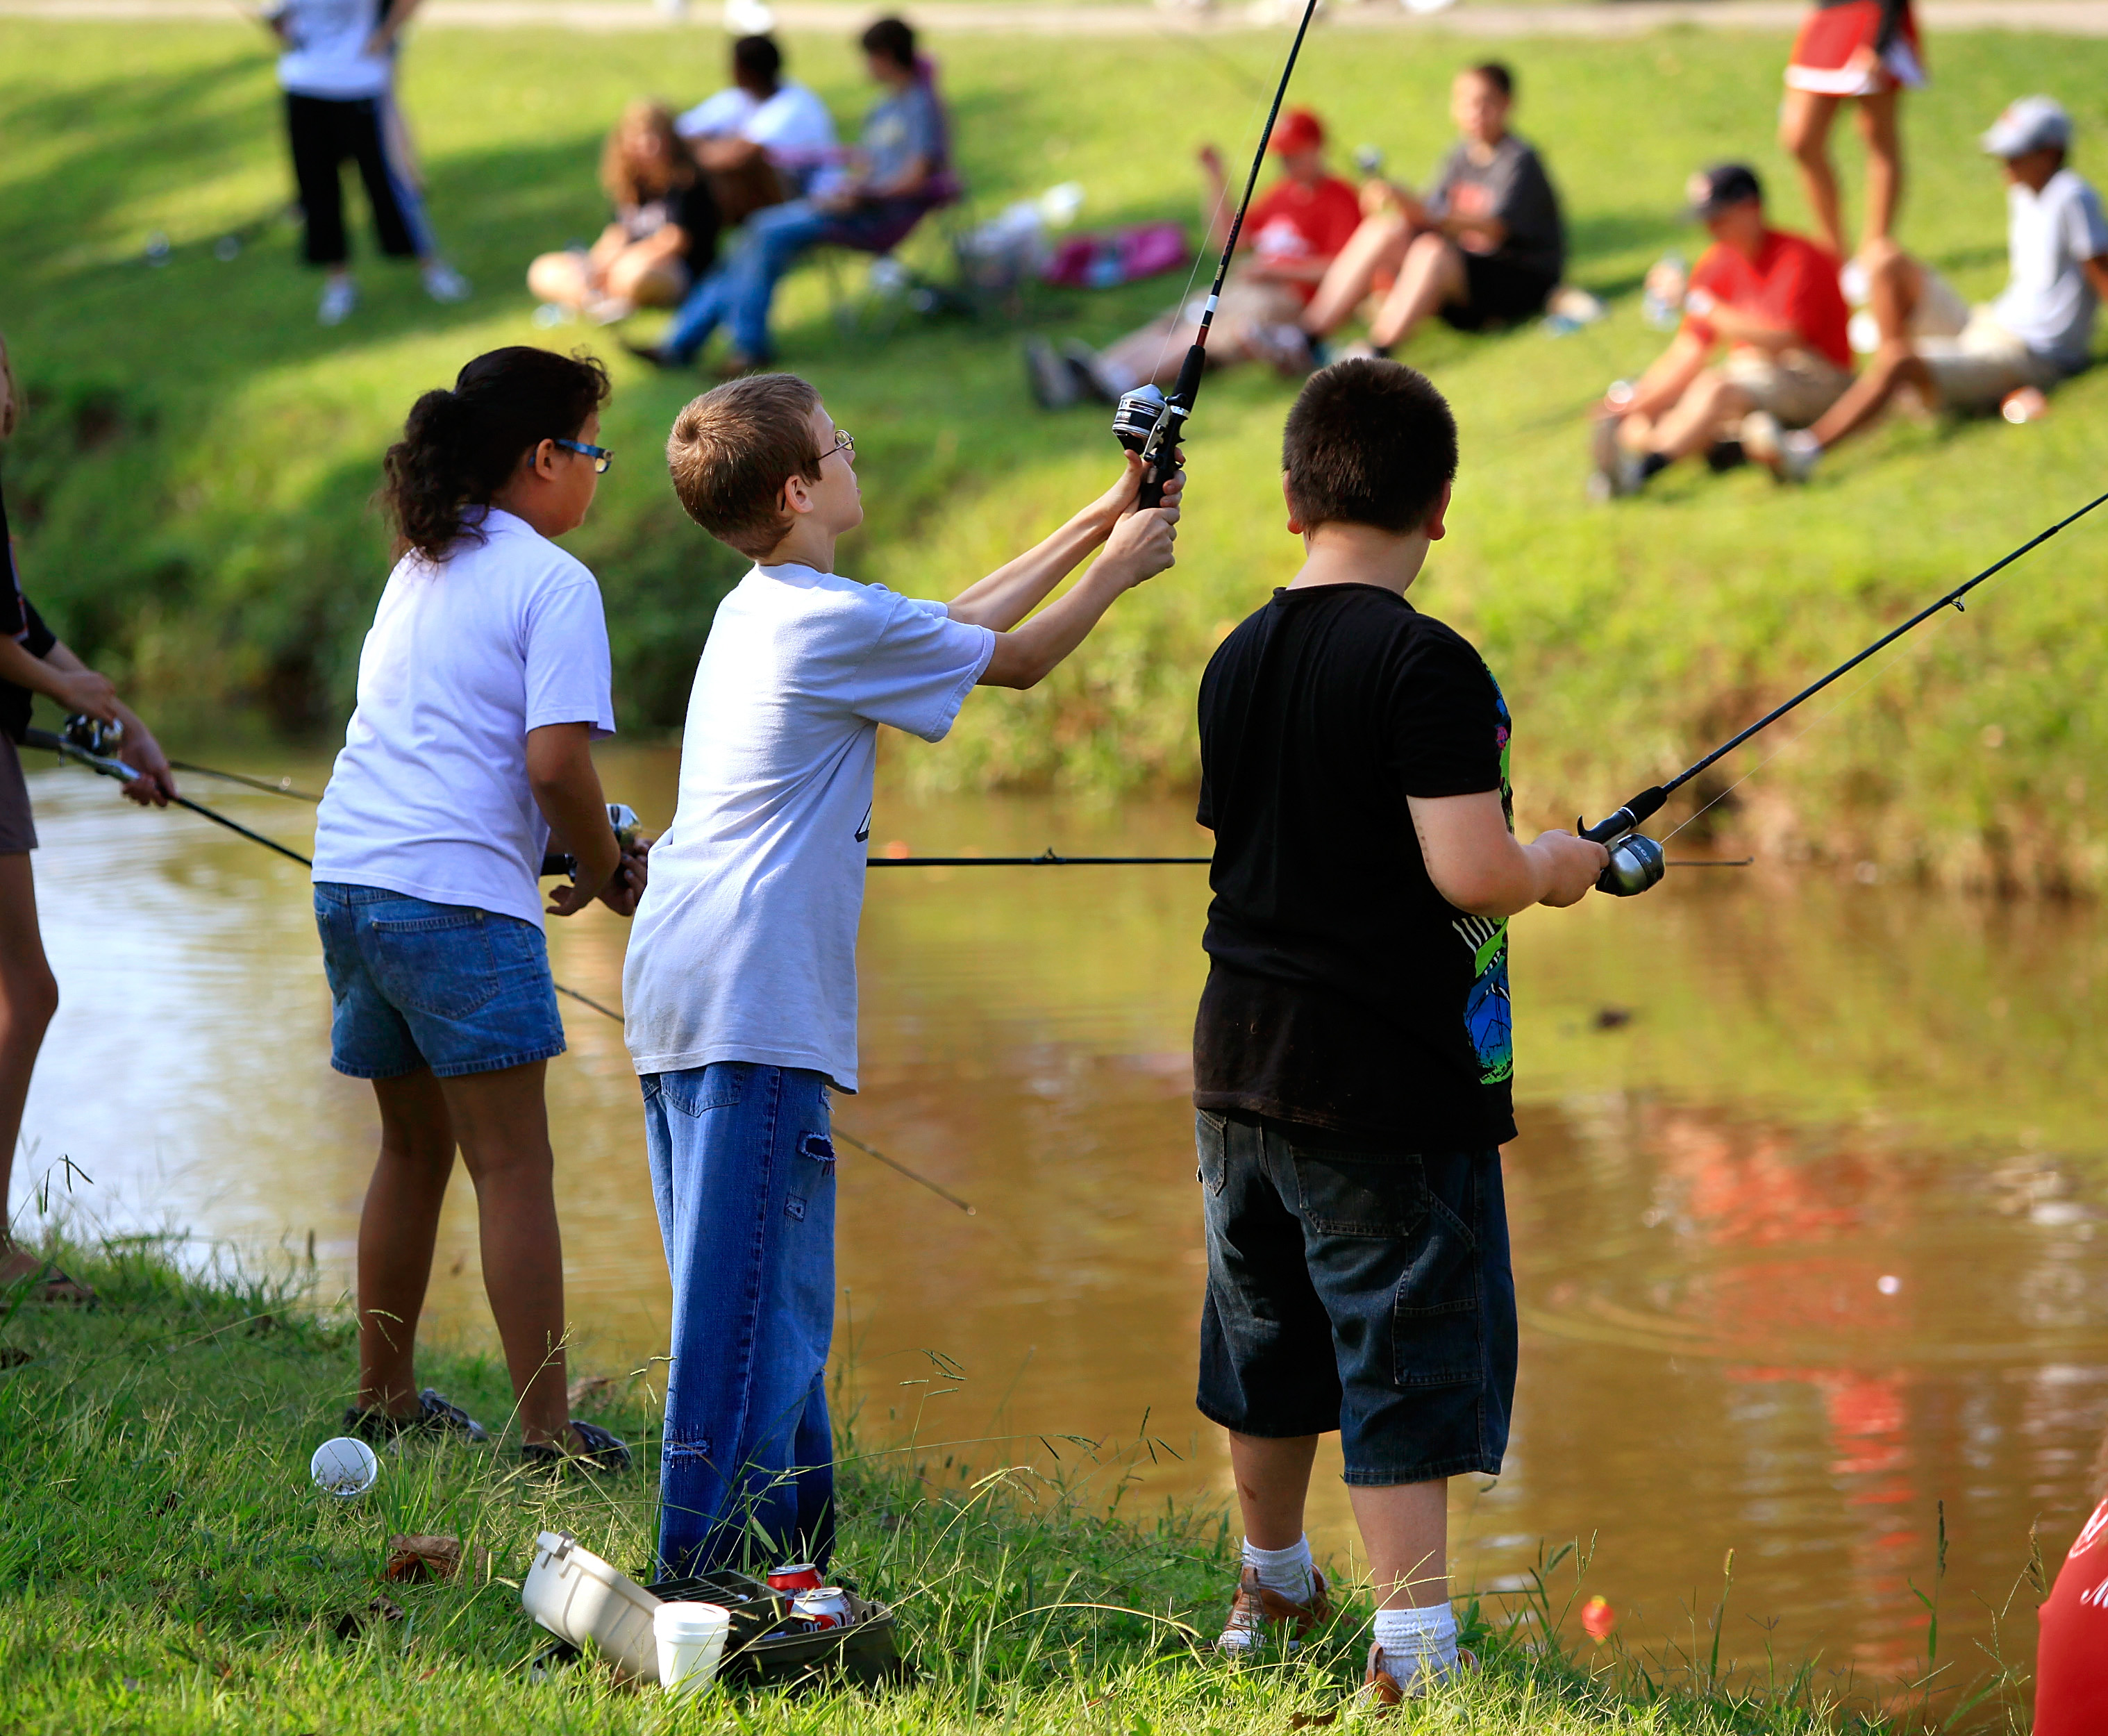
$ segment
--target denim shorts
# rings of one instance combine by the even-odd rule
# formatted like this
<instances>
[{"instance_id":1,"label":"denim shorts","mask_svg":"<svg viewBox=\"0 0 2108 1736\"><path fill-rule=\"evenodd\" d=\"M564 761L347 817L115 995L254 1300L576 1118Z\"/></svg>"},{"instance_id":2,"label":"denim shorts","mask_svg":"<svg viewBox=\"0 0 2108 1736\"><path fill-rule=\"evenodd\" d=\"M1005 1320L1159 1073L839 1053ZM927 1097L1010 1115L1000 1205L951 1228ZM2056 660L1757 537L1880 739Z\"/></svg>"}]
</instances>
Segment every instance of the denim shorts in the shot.
<instances>
[{"instance_id":1,"label":"denim shorts","mask_svg":"<svg viewBox=\"0 0 2108 1736\"><path fill-rule=\"evenodd\" d=\"M1196 1125L1207 1242L1208 1282L1202 1324L1198 1406L1208 1418L1242 1435L1280 1439L1340 1431L1347 1483L1382 1487L1501 1469L1518 1363L1516 1310L1498 1152L1361 1152L1294 1143L1277 1125L1200 1112Z\"/></svg>"},{"instance_id":2,"label":"denim shorts","mask_svg":"<svg viewBox=\"0 0 2108 1736\"><path fill-rule=\"evenodd\" d=\"M314 886L314 908L333 1003L331 1066L344 1074L366 1079L394 1078L426 1068L442 1078L494 1071L550 1058L566 1047L542 931L529 922L469 907L437 904L386 889L322 882Z\"/></svg>"}]
</instances>

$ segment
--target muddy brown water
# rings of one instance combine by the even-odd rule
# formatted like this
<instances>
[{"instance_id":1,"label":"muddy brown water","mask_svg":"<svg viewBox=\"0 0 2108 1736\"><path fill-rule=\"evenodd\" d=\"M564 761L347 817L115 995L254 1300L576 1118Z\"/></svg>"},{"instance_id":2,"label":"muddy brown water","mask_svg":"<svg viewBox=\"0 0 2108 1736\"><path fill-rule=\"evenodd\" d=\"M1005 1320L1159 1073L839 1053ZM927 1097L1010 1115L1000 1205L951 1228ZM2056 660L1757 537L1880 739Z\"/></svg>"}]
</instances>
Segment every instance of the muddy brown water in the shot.
<instances>
[{"instance_id":1,"label":"muddy brown water","mask_svg":"<svg viewBox=\"0 0 2108 1736\"><path fill-rule=\"evenodd\" d=\"M1948 1540L1939 1649L1957 1679L2033 1653L2030 1527L2052 1568L2079 1525L2088 1464L2108 1418L2108 923L2092 909L1988 905L1885 885L1871 865L1858 875L1686 873L1646 898L1520 918L1513 940L1521 1135L1506 1156L1525 1340L1520 1392L1505 1475L1454 1486L1454 1570L1508 1611L1543 1547L1577 1538L1593 1549L1584 1589L1610 1598L1628 1644L1664 1658L1706 1648L1726 1552L1736 1552L1722 1653L1762 1674L1764 1657L1817 1659L1827 1684L1869 1698L1922 1671L1942 1503ZM1222 1438L1191 1408L1202 1262L1187 1089L1203 868L875 871L862 931L863 1093L837 1104L837 1121L973 1203L972 1217L851 1150L843 1155L838 1344L865 1441L939 1442L975 1466L1096 1458L1104 1499L1222 1504L1229 1491ZM369 1093L327 1067L327 1002L300 871L189 817L136 813L83 773L34 772L44 929L65 997L32 1092L13 1208L33 1211L37 1188L113 1234L171 1227L261 1261L314 1235L325 1300L344 1287L375 1130ZM624 1377L661 1349L669 1294L644 1170L636 1089L616 1026L566 1002L571 1051L550 1071L577 1368ZM881 798L874 837L927 853L1205 850L1178 802L1099 810L1028 800ZM428 1331L487 1339L469 1191L458 1184L443 1229ZM615 1003L625 928L601 910L552 933L558 978ZM673 753L640 747L603 756L609 787L662 821L672 800ZM193 779L189 786L250 824L304 845L308 809ZM1349 1566L1354 1542L1341 1487L1322 1475L1311 1522L1318 1549Z\"/></svg>"}]
</instances>

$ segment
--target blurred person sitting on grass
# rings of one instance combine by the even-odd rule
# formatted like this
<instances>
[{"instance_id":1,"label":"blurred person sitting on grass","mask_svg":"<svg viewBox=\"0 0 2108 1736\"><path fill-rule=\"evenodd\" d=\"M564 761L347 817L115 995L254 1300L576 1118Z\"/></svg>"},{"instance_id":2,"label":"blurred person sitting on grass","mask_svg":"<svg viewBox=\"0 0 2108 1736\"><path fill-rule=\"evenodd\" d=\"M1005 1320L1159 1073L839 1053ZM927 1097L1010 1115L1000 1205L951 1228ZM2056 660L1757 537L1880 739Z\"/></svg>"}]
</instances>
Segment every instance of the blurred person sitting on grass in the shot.
<instances>
[{"instance_id":1,"label":"blurred person sitting on grass","mask_svg":"<svg viewBox=\"0 0 2108 1736\"><path fill-rule=\"evenodd\" d=\"M1509 711L1485 661L1457 632L1415 609L1406 596L1448 527L1458 443L1451 408L1425 377L1388 359L1345 359L1312 375L1287 418L1281 449L1287 531L1304 546L1300 570L1217 647L1200 683L1200 823L1216 835L1205 946L1210 964L1194 1026L1194 1099L1207 1274L1200 1328L1199 1409L1226 1430L1244 1535L1241 1576L1218 1649L1255 1661L1328 1619L1331 1599L1304 1527L1318 1436L1336 1431L1377 1605L1363 1695L1379 1710L1471 1666L1448 1602L1447 1492L1453 1477L1499 1475L1509 1435L1519 1341L1499 1148L1516 1137L1507 924L1521 910L1581 901L1609 859L1602 845L1555 830L1525 845L1513 833Z\"/></svg>"},{"instance_id":2,"label":"blurred person sitting on grass","mask_svg":"<svg viewBox=\"0 0 2108 1736\"><path fill-rule=\"evenodd\" d=\"M595 576L555 542L584 521L610 453L595 444L609 383L598 362L518 345L475 357L448 388L422 394L386 456L381 498L394 525L398 553L359 654L355 706L318 810L312 873L315 915L331 1001L331 1066L371 1083L380 1117L380 1150L361 1212L358 1248L358 1389L344 1427L379 1445L404 1434L481 1442L482 1425L416 1379L416 1340L442 1210L458 1151L475 1187L483 1278L513 1387L526 1465L627 1468L625 1444L568 1412L562 1253L544 1088L547 1063L566 1047L547 958L539 871L553 838L575 859L574 878L550 893L547 914L572 918L597 899L623 917L633 913L646 868L611 829L590 744L614 733L609 639Z\"/></svg>"},{"instance_id":3,"label":"blurred person sitting on grass","mask_svg":"<svg viewBox=\"0 0 2108 1736\"><path fill-rule=\"evenodd\" d=\"M671 112L661 103L641 99L630 104L606 142L600 169L601 184L614 205L614 217L590 250L575 247L538 256L527 273L529 289L543 303L581 311L603 324L625 318L639 307L676 304L714 261L721 219L709 183L675 133Z\"/></svg>"},{"instance_id":4,"label":"blurred person sitting on grass","mask_svg":"<svg viewBox=\"0 0 2108 1736\"><path fill-rule=\"evenodd\" d=\"M2067 1553L2047 1597L2039 1608L2034 1736L2099 1736L2108 1729L2108 1435L2104 1436L2091 1470L2088 1493L2098 1503Z\"/></svg>"},{"instance_id":5,"label":"blurred person sitting on grass","mask_svg":"<svg viewBox=\"0 0 2108 1736\"><path fill-rule=\"evenodd\" d=\"M823 102L811 91L781 77L784 58L777 43L767 35L750 35L735 40L731 51L732 84L678 116L673 128L710 183L727 226L735 226L760 209L800 196L824 192L841 178L833 120Z\"/></svg>"},{"instance_id":6,"label":"blurred person sitting on grass","mask_svg":"<svg viewBox=\"0 0 2108 1736\"><path fill-rule=\"evenodd\" d=\"M1460 71L1453 82L1450 110L1462 137L1445 157L1424 201L1401 185L1372 178L1362 192L1363 223L1328 271L1299 323L1313 340L1329 336L1370 299L1368 354L1386 354L1430 315L1466 332L1504 327L1541 313L1563 275L1566 246L1558 198L1536 150L1508 129L1515 83L1506 65L1491 61Z\"/></svg>"},{"instance_id":7,"label":"blurred person sitting on grass","mask_svg":"<svg viewBox=\"0 0 2108 1736\"><path fill-rule=\"evenodd\" d=\"M1760 183L1750 167L1729 162L1694 174L1687 188L1691 216L1706 227L1713 241L1685 282L1668 281L1669 268L1657 266L1650 287L1685 312L1681 327L1666 350L1636 382L1615 384L1596 411L1591 492L1599 498L1635 494L1655 476L1679 458L1705 453L1718 468L1741 461L1740 431L1750 413L1761 410L1781 426L1804 428L1837 403L1852 381L1848 314L1835 256L1802 236L1772 228L1766 220ZM1717 366L1708 359L1723 341L1727 356Z\"/></svg>"},{"instance_id":8,"label":"blurred person sitting on grass","mask_svg":"<svg viewBox=\"0 0 2108 1736\"><path fill-rule=\"evenodd\" d=\"M2097 309L2108 290L2108 219L2097 192L2065 162L2073 131L2066 110L2048 97L2035 96L2011 104L1980 140L1984 152L2000 160L2007 186L2009 279L1998 300L1972 310L1933 268L1887 242L1873 244L1861 255L1882 341L1867 369L1823 416L1804 431L1782 432L1767 418L1754 415L1744 426L1749 451L1787 480L1807 480L1824 451L1872 423L1899 394L1912 392L1927 408L1979 414L1993 413L2013 394L2045 392L2088 365Z\"/></svg>"},{"instance_id":9,"label":"blurred person sitting on grass","mask_svg":"<svg viewBox=\"0 0 2108 1736\"><path fill-rule=\"evenodd\" d=\"M358 294L349 269L340 174L347 159L357 163L384 255L417 259L426 291L436 302L458 303L471 294L469 283L440 256L426 211L418 174L396 105L394 79L398 39L421 0L390 0L377 17L374 0L276 0L261 17L286 47L277 65L304 228L305 259L327 273L317 318L325 327L338 325L356 309Z\"/></svg>"},{"instance_id":10,"label":"blurred person sitting on grass","mask_svg":"<svg viewBox=\"0 0 2108 1736\"><path fill-rule=\"evenodd\" d=\"M1298 375L1308 370L1308 347L1296 324L1328 268L1361 222L1354 188L1326 169L1326 129L1313 111L1297 108L1281 116L1268 142L1268 151L1280 160L1282 176L1253 203L1239 238L1240 250L1250 250L1226 282L1206 352L1211 369L1260 358ZM1043 408L1064 408L1084 397L1115 404L1124 393L1147 381L1173 382L1197 332L1205 295L1198 295L1100 351L1072 340L1058 349L1038 338L1025 348L1029 386ZM1210 143L1200 151L1210 255L1220 255L1236 205L1219 151Z\"/></svg>"},{"instance_id":11,"label":"blurred person sitting on grass","mask_svg":"<svg viewBox=\"0 0 2108 1736\"><path fill-rule=\"evenodd\" d=\"M50 630L24 593L3 502L0 496L0 1211L4 1211L28 1090L45 1033L58 1008L58 987L43 948L30 854L38 845L17 746L31 720L34 695L43 694L62 711L123 726L120 756L141 775L122 787L124 795L142 805L166 806L177 786L167 760L155 738L103 676L91 670ZM79 1302L92 1299L91 1289L11 1240L11 1218L0 1220L0 1311L21 1293L38 1302ZM11 372L4 338L0 338L0 444L11 438L25 414L26 404Z\"/></svg>"},{"instance_id":12,"label":"blurred person sitting on grass","mask_svg":"<svg viewBox=\"0 0 2108 1736\"><path fill-rule=\"evenodd\" d=\"M696 674L682 746L677 812L655 848L623 975L627 1042L642 1088L649 1162L673 1296L663 1438L658 1560L669 1573L805 1559L826 1570L834 1540L833 1454L825 1386L835 1314L836 1161L829 1097L858 1089L856 950L881 725L932 743L944 737L976 684L1029 689L1076 650L1120 596L1172 566L1179 488L1174 477L1160 509L1137 509L1140 461L1051 536L946 602L908 597L836 572L837 543L865 521L854 443L804 380L771 373L727 384L692 400L675 418L666 449L676 496L702 529L755 564L718 606ZM1060 597L1048 596L1093 551L1098 558Z\"/></svg>"},{"instance_id":13,"label":"blurred person sitting on grass","mask_svg":"<svg viewBox=\"0 0 2108 1736\"><path fill-rule=\"evenodd\" d=\"M918 55L912 28L896 17L875 22L859 38L869 75L885 92L867 116L858 151L860 169L824 192L760 210L748 221L732 255L689 294L665 336L655 346L628 345L633 354L661 367L689 367L721 324L729 330L729 349L715 372L728 378L763 367L774 351L768 324L777 285L800 257L816 246L833 245L873 254L885 253L903 240L928 212L957 198L959 188L949 167L949 125L935 92L934 68Z\"/></svg>"}]
</instances>

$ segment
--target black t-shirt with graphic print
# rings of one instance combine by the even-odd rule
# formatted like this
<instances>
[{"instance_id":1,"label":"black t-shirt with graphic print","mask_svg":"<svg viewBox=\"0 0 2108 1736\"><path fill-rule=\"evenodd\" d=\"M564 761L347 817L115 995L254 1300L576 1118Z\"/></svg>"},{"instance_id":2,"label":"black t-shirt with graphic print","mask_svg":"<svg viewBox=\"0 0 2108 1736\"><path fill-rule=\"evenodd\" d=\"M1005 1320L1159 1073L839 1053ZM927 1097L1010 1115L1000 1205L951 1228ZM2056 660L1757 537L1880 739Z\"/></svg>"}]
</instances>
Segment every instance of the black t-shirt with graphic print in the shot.
<instances>
[{"instance_id":1,"label":"black t-shirt with graphic print","mask_svg":"<svg viewBox=\"0 0 2108 1736\"><path fill-rule=\"evenodd\" d=\"M1494 679L1467 641L1385 588L1348 584L1281 590L1223 641L1202 678L1199 708L1202 779L1198 819L1217 835L1205 945L1212 963L1195 1028L1195 1103L1203 1110L1256 1116L1312 1130L1319 1141L1403 1152L1488 1149L1514 1137L1507 923L1467 915L1444 900L1427 873L1406 800L1499 791L1509 816L1508 713Z\"/></svg>"},{"instance_id":2,"label":"black t-shirt with graphic print","mask_svg":"<svg viewBox=\"0 0 2108 1736\"><path fill-rule=\"evenodd\" d=\"M4 494L0 494L0 633L20 643L33 655L43 658L57 641L21 591L5 509ZM0 679L0 732L18 743L31 722L33 696L29 689Z\"/></svg>"}]
</instances>

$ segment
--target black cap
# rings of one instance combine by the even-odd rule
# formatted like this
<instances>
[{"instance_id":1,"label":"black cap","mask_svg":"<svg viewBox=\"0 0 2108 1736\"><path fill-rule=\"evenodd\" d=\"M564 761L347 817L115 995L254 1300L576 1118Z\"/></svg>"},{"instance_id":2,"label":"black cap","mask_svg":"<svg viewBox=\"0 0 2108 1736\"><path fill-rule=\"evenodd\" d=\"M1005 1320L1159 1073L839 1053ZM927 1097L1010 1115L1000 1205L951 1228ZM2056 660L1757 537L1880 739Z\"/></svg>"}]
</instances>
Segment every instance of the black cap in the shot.
<instances>
[{"instance_id":1,"label":"black cap","mask_svg":"<svg viewBox=\"0 0 2108 1736\"><path fill-rule=\"evenodd\" d=\"M1741 162L1715 165L1693 174L1687 184L1686 193L1690 216L1700 220L1708 219L1735 205L1762 200L1762 188L1754 169Z\"/></svg>"}]
</instances>

